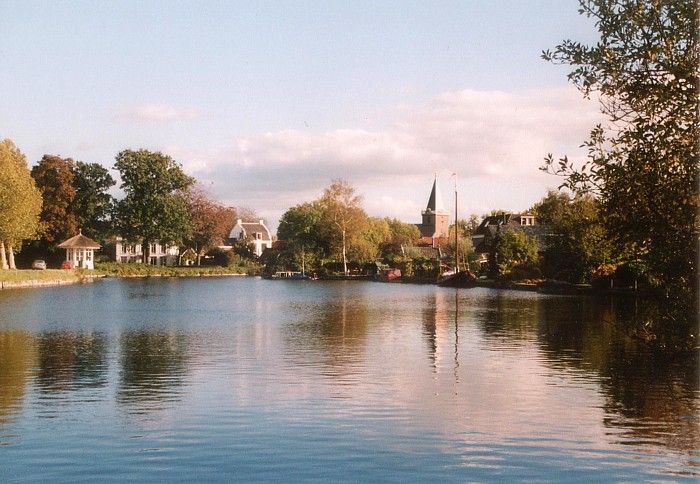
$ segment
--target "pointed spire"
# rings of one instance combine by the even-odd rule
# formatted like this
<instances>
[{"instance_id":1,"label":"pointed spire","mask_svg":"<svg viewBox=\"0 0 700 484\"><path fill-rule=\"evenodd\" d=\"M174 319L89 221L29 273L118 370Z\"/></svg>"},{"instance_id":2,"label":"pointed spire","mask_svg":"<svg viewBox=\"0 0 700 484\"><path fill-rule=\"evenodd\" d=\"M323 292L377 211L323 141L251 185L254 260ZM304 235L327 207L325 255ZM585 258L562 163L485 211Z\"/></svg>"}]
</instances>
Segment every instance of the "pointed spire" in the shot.
<instances>
[{"instance_id":1,"label":"pointed spire","mask_svg":"<svg viewBox=\"0 0 700 484\"><path fill-rule=\"evenodd\" d=\"M444 208L441 195L437 183L437 173L435 173L434 183L432 189L426 209L426 211L439 212L445 212Z\"/></svg>"}]
</instances>

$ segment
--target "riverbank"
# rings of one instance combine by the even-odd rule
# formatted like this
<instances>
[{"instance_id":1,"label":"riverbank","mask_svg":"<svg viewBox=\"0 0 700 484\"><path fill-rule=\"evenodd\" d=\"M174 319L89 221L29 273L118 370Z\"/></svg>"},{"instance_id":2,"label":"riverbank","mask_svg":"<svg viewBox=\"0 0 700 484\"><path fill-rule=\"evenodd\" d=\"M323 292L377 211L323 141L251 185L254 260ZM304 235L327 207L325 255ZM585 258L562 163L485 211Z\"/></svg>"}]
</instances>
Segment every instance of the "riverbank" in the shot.
<instances>
[{"instance_id":1,"label":"riverbank","mask_svg":"<svg viewBox=\"0 0 700 484\"><path fill-rule=\"evenodd\" d=\"M59 270L55 269L41 270L23 270L10 270L0 271L0 289L7 289L37 287L51 286L77 283L85 280L88 276L85 275L84 271L74 270Z\"/></svg>"}]
</instances>

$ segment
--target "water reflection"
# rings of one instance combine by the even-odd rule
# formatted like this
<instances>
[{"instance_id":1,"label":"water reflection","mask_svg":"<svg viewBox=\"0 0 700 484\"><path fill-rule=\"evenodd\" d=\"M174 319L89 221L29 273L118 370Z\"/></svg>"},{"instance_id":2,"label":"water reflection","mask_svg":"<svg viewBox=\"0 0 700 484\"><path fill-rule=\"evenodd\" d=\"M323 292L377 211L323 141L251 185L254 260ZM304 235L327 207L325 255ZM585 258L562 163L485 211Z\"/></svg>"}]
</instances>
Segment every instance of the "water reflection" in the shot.
<instances>
[{"instance_id":1,"label":"water reflection","mask_svg":"<svg viewBox=\"0 0 700 484\"><path fill-rule=\"evenodd\" d=\"M700 445L700 428L697 418L699 410L696 396L699 390L697 356L692 354L669 354L652 349L644 342L632 336L635 313L640 309L633 303L618 300L590 301L583 305L579 299L564 299L545 305L539 337L549 365L555 369L570 368L595 375L604 398L605 426L620 433L620 439L628 442L661 444L670 448L681 450L698 449Z\"/></svg>"},{"instance_id":2,"label":"water reflection","mask_svg":"<svg viewBox=\"0 0 700 484\"><path fill-rule=\"evenodd\" d=\"M173 329L126 330L121 336L119 342L121 351L119 388L117 394L117 402L128 410L137 413L151 412L164 409L181 398L185 376L188 371L188 336L185 332Z\"/></svg>"},{"instance_id":3,"label":"water reflection","mask_svg":"<svg viewBox=\"0 0 700 484\"><path fill-rule=\"evenodd\" d=\"M285 338L290 349L289 356L296 364L320 368L323 375L341 384L353 383L358 369L362 367L364 350L367 338L369 319L368 305L360 293L354 292L352 285L341 284L331 288L334 297L325 298L313 304L307 303L299 314L301 318L294 321L285 329ZM295 310L299 310L298 305Z\"/></svg>"},{"instance_id":4,"label":"water reflection","mask_svg":"<svg viewBox=\"0 0 700 484\"><path fill-rule=\"evenodd\" d=\"M106 354L108 345L105 333L94 331L79 332L65 331L39 333L36 343L39 360L39 366L36 378L37 385L42 392L47 393L66 390L104 386L107 382L107 358Z\"/></svg>"},{"instance_id":5,"label":"water reflection","mask_svg":"<svg viewBox=\"0 0 700 484\"><path fill-rule=\"evenodd\" d=\"M29 333L21 331L0 331L0 426L4 423L14 414L20 411L26 391L27 382L30 371L34 365L36 354L33 339Z\"/></svg>"}]
</instances>

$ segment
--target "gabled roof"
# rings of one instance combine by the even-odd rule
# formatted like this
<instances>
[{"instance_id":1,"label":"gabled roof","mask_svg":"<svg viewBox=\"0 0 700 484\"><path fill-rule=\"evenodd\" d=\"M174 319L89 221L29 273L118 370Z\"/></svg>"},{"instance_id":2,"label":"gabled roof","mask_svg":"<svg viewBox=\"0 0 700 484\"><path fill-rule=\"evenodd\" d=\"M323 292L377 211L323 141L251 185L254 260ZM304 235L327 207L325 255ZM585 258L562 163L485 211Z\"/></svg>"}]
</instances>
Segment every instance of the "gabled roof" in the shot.
<instances>
[{"instance_id":1,"label":"gabled roof","mask_svg":"<svg viewBox=\"0 0 700 484\"><path fill-rule=\"evenodd\" d=\"M65 248L63 249L73 248L94 249L98 249L101 247L98 243L91 239L79 233L79 234L65 241L58 245L59 248Z\"/></svg>"}]
</instances>

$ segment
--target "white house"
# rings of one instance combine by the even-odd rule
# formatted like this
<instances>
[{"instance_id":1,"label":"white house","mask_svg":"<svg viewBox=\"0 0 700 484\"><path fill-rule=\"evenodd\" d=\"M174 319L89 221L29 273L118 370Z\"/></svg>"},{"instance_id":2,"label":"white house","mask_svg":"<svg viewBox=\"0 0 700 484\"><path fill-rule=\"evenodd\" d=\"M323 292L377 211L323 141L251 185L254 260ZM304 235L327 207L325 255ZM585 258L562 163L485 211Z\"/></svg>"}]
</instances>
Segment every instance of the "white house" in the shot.
<instances>
[{"instance_id":1,"label":"white house","mask_svg":"<svg viewBox=\"0 0 700 484\"><path fill-rule=\"evenodd\" d=\"M65 241L58 245L59 248L66 249L66 261L70 262L71 266L75 268L94 269L94 250L100 249L100 244L85 236L80 232L79 234Z\"/></svg>"},{"instance_id":2,"label":"white house","mask_svg":"<svg viewBox=\"0 0 700 484\"><path fill-rule=\"evenodd\" d=\"M149 264L159 266L163 265L170 266L177 265L179 258L179 246L172 244L164 244L159 241L150 244ZM123 263L142 262L143 254L143 248L141 242L135 243L127 241L120 237L115 237L115 243L114 258L116 262Z\"/></svg>"},{"instance_id":3,"label":"white house","mask_svg":"<svg viewBox=\"0 0 700 484\"><path fill-rule=\"evenodd\" d=\"M265 248L272 248L272 237L270 231L265 225L262 219L257 222L244 222L239 218L228 236L234 241L245 241L252 249L256 256L260 256Z\"/></svg>"}]
</instances>

